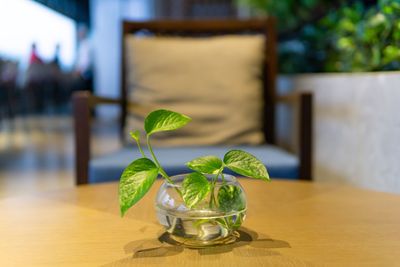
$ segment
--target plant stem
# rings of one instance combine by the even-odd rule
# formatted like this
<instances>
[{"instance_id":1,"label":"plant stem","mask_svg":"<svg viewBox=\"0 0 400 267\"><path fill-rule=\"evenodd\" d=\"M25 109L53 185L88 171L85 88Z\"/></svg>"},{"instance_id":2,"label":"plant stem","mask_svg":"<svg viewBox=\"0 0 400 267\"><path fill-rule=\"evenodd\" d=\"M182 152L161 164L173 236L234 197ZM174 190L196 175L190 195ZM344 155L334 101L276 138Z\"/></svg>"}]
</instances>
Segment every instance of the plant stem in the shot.
<instances>
[{"instance_id":1,"label":"plant stem","mask_svg":"<svg viewBox=\"0 0 400 267\"><path fill-rule=\"evenodd\" d=\"M146 159L146 156L143 150L142 149L138 138L136 141L136 142L140 152L144 159L145 157Z\"/></svg>"},{"instance_id":2,"label":"plant stem","mask_svg":"<svg viewBox=\"0 0 400 267\"><path fill-rule=\"evenodd\" d=\"M223 184L227 183L226 182L225 178L222 172L221 171L221 176Z\"/></svg>"},{"instance_id":3,"label":"plant stem","mask_svg":"<svg viewBox=\"0 0 400 267\"><path fill-rule=\"evenodd\" d=\"M153 151L152 147L150 143L149 137L151 136L147 135L147 145L152 156L152 157L156 164L159 169L160 174L170 183L173 184L172 180L170 178L161 166Z\"/></svg>"},{"instance_id":4,"label":"plant stem","mask_svg":"<svg viewBox=\"0 0 400 267\"><path fill-rule=\"evenodd\" d=\"M211 187L210 192L211 190L210 199L210 208L212 208L214 202L216 205L215 194L215 185L220 174L221 176L222 174L223 169L221 168L217 174L215 176L211 182Z\"/></svg>"},{"instance_id":5,"label":"plant stem","mask_svg":"<svg viewBox=\"0 0 400 267\"><path fill-rule=\"evenodd\" d=\"M160 174L171 184L175 184L173 182L168 175L161 166L161 165L155 155L151 145L150 142L149 137L151 136L147 135L147 145L150 152L155 163L159 169ZM180 196L182 197L183 195L180 189L176 187L175 188L175 189Z\"/></svg>"}]
</instances>

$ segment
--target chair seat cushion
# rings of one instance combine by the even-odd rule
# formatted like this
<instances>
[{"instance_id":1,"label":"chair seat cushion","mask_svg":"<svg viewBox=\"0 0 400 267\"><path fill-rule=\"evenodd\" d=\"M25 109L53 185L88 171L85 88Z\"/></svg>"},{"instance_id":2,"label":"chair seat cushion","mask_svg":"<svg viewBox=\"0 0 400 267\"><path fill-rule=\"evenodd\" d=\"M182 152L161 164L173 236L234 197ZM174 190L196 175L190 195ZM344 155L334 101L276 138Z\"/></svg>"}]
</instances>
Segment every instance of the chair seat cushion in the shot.
<instances>
[{"instance_id":1,"label":"chair seat cushion","mask_svg":"<svg viewBox=\"0 0 400 267\"><path fill-rule=\"evenodd\" d=\"M223 146L215 146L211 147L187 147L155 148L154 151L164 170L170 175L175 175L190 172L185 163L197 157L209 155L215 155L221 157L229 150L234 148ZM236 149L242 149L254 155L261 160L266 166L271 177L276 178L282 178L297 179L299 171L299 161L294 155L290 154L283 150L274 146L265 145L261 146L245 146L233 147ZM112 181L117 181L125 168L132 161L140 157L140 153L136 147L127 147L117 152L91 160L89 168L89 183L94 183ZM224 172L234 174L225 168Z\"/></svg>"}]
</instances>

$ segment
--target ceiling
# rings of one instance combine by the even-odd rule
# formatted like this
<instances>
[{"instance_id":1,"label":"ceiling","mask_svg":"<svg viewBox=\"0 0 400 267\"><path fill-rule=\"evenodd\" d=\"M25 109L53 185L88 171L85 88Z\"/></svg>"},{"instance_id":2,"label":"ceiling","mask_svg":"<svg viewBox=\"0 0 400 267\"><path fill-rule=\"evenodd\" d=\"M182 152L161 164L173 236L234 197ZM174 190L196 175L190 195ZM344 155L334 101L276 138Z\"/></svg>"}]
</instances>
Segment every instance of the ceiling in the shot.
<instances>
[{"instance_id":1,"label":"ceiling","mask_svg":"<svg viewBox=\"0 0 400 267\"><path fill-rule=\"evenodd\" d=\"M89 11L89 0L32 0L44 5L68 17L69 17L78 22L86 23L88 26L90 22Z\"/></svg>"}]
</instances>

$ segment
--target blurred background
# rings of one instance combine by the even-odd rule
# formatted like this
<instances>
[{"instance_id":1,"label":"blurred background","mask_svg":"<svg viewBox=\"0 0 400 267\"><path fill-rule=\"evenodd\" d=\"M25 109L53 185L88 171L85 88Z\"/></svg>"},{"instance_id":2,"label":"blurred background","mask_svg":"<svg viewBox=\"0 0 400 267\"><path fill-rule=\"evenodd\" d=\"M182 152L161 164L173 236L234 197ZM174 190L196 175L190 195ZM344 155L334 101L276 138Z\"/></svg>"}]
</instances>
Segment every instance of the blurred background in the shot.
<instances>
[{"instance_id":1,"label":"blurred background","mask_svg":"<svg viewBox=\"0 0 400 267\"><path fill-rule=\"evenodd\" d=\"M226 0L5 0L0 0L0 197L74 186L73 124L71 114L71 95L78 90L89 90L100 96L118 97L120 93L120 77L121 21L126 20L228 18L243 19L255 17L273 16L277 17L279 72L278 90L282 92L301 90L311 91L315 94L314 159L314 175L316 180L349 184L383 191L400 192L400 121L398 116L400 99L400 31L400 1L395 0ZM100 154L120 148L117 126L119 109L111 107L101 107L95 111L94 124L93 155Z\"/></svg>"}]
</instances>

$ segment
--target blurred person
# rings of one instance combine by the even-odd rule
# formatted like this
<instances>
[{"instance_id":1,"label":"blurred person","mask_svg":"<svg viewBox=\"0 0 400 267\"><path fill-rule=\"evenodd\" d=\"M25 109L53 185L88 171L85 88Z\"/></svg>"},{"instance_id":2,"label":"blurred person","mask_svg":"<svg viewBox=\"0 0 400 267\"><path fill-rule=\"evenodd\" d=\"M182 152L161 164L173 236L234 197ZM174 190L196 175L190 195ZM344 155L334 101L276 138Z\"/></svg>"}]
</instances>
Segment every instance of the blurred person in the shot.
<instances>
[{"instance_id":1,"label":"blurred person","mask_svg":"<svg viewBox=\"0 0 400 267\"><path fill-rule=\"evenodd\" d=\"M55 49L54 56L50 63L55 67L57 67L59 69L61 68L60 63L60 53L61 47L59 43L57 45L56 43Z\"/></svg>"},{"instance_id":2,"label":"blurred person","mask_svg":"<svg viewBox=\"0 0 400 267\"><path fill-rule=\"evenodd\" d=\"M60 57L61 50L61 46L58 42L55 47L53 59L49 63L49 72L50 76L48 82L49 80L49 85L51 96L51 103L53 106L54 110L58 112L63 111L64 107L68 100L68 89L65 85L65 75L62 71Z\"/></svg>"},{"instance_id":3,"label":"blurred person","mask_svg":"<svg viewBox=\"0 0 400 267\"><path fill-rule=\"evenodd\" d=\"M49 71L48 64L45 64L43 59L39 56L36 43L31 44L29 59L29 65L26 71L25 80L24 86L26 90L25 93L25 103L27 110L40 113L44 111L49 98L51 98L51 95L48 83L49 78L51 78L51 72Z\"/></svg>"},{"instance_id":4,"label":"blurred person","mask_svg":"<svg viewBox=\"0 0 400 267\"><path fill-rule=\"evenodd\" d=\"M15 115L16 109L17 108L16 97L17 93L16 88L16 84L18 72L18 62L9 60L2 60L0 57L0 121L4 117L12 119Z\"/></svg>"},{"instance_id":5,"label":"blurred person","mask_svg":"<svg viewBox=\"0 0 400 267\"><path fill-rule=\"evenodd\" d=\"M31 49L29 59L29 65L36 64L42 64L43 62L43 61L38 54L37 49L36 43L32 43L31 45Z\"/></svg>"},{"instance_id":6,"label":"blurred person","mask_svg":"<svg viewBox=\"0 0 400 267\"><path fill-rule=\"evenodd\" d=\"M74 87L74 91L77 90L88 90L93 92L93 69L92 48L91 39L90 41L87 25L81 24L78 28L78 37L77 52L77 56L75 64L74 71L76 78Z\"/></svg>"}]
</instances>

